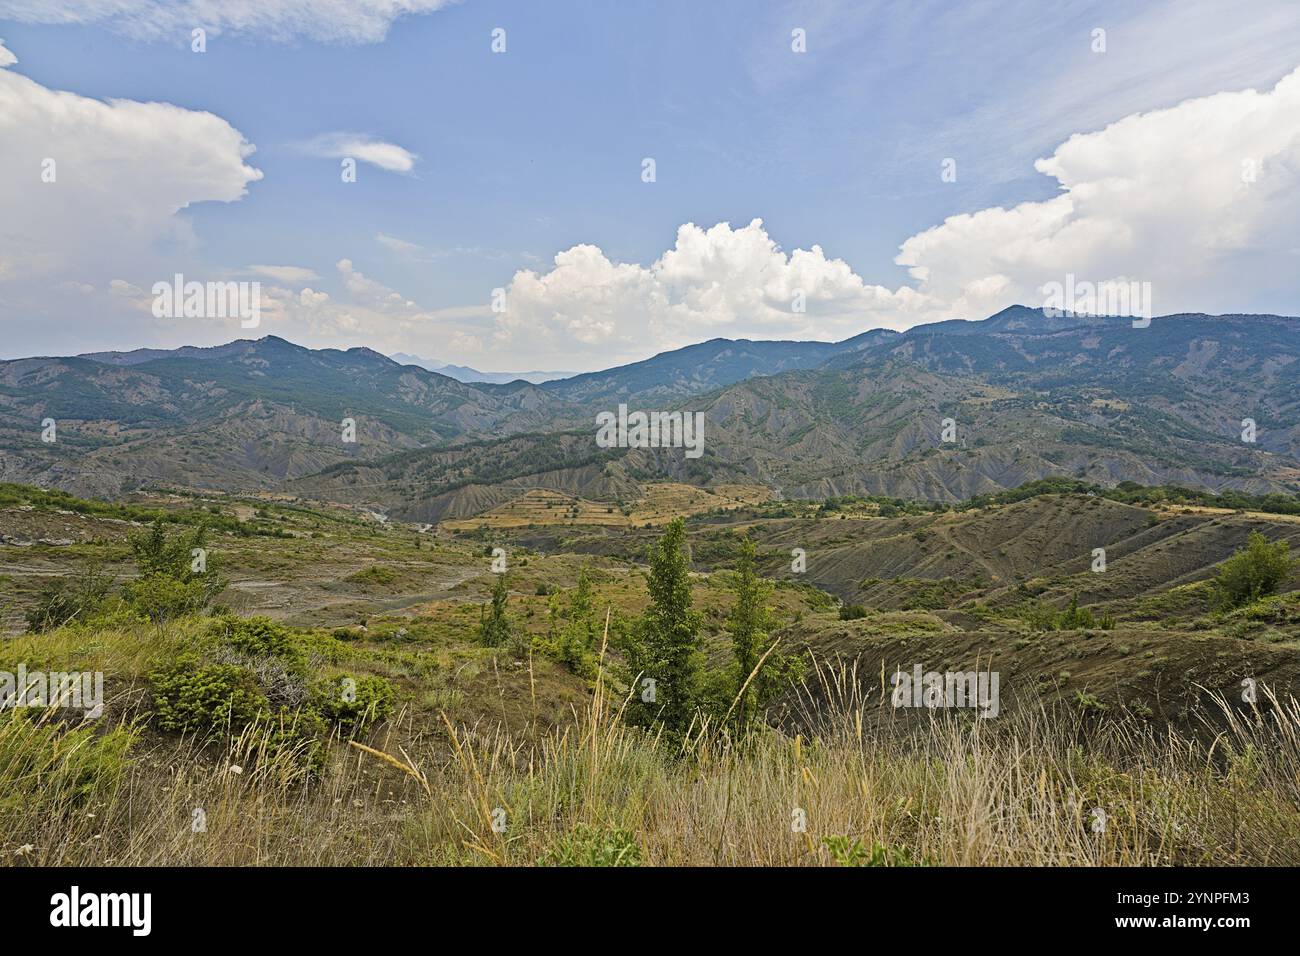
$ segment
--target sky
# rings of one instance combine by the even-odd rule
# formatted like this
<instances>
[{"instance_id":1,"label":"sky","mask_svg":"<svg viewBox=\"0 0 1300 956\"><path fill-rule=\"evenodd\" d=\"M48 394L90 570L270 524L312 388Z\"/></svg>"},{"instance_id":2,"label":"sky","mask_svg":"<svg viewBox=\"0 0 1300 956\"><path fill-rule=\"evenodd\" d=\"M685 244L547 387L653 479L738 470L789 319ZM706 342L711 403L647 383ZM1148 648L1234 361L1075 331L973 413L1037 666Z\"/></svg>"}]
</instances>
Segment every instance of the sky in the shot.
<instances>
[{"instance_id":1,"label":"sky","mask_svg":"<svg viewBox=\"0 0 1300 956\"><path fill-rule=\"evenodd\" d=\"M985 317L1010 304L1042 305L1046 282L1128 280L1150 283L1153 312L1300 313L1300 9L1294 0L1150 0L1146 2L714 0L0 0L0 357L217 343L272 334L312 347L367 347L495 371L599 369L713 337L838 340L872 328ZM157 316L155 283L259 282L259 325L245 329L237 316Z\"/></svg>"}]
</instances>

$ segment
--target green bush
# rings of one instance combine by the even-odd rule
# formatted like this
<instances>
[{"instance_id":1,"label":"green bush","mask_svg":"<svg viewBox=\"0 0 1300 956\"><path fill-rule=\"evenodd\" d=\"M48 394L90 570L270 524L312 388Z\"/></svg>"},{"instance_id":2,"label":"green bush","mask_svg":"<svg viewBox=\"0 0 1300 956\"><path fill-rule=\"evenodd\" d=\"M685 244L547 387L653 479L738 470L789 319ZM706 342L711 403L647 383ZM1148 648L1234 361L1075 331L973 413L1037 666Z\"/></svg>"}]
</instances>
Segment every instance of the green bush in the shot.
<instances>
[{"instance_id":1,"label":"green bush","mask_svg":"<svg viewBox=\"0 0 1300 956\"><path fill-rule=\"evenodd\" d=\"M362 569L348 576L345 580L365 586L369 585L380 586L390 585L398 579L398 575L396 571L385 566L376 564Z\"/></svg>"},{"instance_id":2,"label":"green bush","mask_svg":"<svg viewBox=\"0 0 1300 956\"><path fill-rule=\"evenodd\" d=\"M122 597L130 609L155 623L161 623L201 611L207 604L209 599L208 590L204 582L199 580L183 581L161 574L150 574L125 584L122 589Z\"/></svg>"},{"instance_id":3,"label":"green bush","mask_svg":"<svg viewBox=\"0 0 1300 956\"><path fill-rule=\"evenodd\" d=\"M3 785L0 789L0 833L8 830L11 816L43 816L46 824L52 826L54 814L78 807L109 793L117 786L128 766L128 752L137 737L134 730L119 725L105 732L87 724L70 730L63 722L40 720L35 711L25 708L0 711L0 766L3 770Z\"/></svg>"},{"instance_id":4,"label":"green bush","mask_svg":"<svg viewBox=\"0 0 1300 956\"><path fill-rule=\"evenodd\" d=\"M1215 584L1220 605L1233 608L1248 604L1275 592L1296 562L1289 554L1289 543L1285 541L1270 542L1259 532L1251 531L1245 548L1237 552L1221 565Z\"/></svg>"},{"instance_id":5,"label":"green bush","mask_svg":"<svg viewBox=\"0 0 1300 956\"><path fill-rule=\"evenodd\" d=\"M1078 602L1077 595L1072 595L1070 603L1058 620L1056 629L1065 630L1072 630L1093 628L1097 626L1096 620L1091 611L1086 608L1080 608Z\"/></svg>"},{"instance_id":6,"label":"green bush","mask_svg":"<svg viewBox=\"0 0 1300 956\"><path fill-rule=\"evenodd\" d=\"M26 619L29 629L34 632L45 632L91 616L105 603L113 584L113 577L92 566L76 574L55 578L46 583L39 592L35 606L26 612Z\"/></svg>"},{"instance_id":7,"label":"green bush","mask_svg":"<svg viewBox=\"0 0 1300 956\"><path fill-rule=\"evenodd\" d=\"M246 655L257 657L275 657L294 661L300 657L300 652L293 639L292 632L288 627L263 616L244 618L230 616L214 619L208 630L227 646Z\"/></svg>"},{"instance_id":8,"label":"green bush","mask_svg":"<svg viewBox=\"0 0 1300 956\"><path fill-rule=\"evenodd\" d=\"M539 866L574 867L636 867L642 865L642 851L631 832L624 829L614 829L606 830L579 825L575 830L568 834L537 861Z\"/></svg>"},{"instance_id":9,"label":"green bush","mask_svg":"<svg viewBox=\"0 0 1300 956\"><path fill-rule=\"evenodd\" d=\"M925 864L916 862L907 846L889 846L876 841L869 850L859 839L843 836L831 836L823 838L823 844L830 853L837 865L844 867L911 867Z\"/></svg>"},{"instance_id":10,"label":"green bush","mask_svg":"<svg viewBox=\"0 0 1300 956\"><path fill-rule=\"evenodd\" d=\"M868 608L860 604L849 604L841 607L839 611L839 620L853 620L866 618L869 614Z\"/></svg>"},{"instance_id":11,"label":"green bush","mask_svg":"<svg viewBox=\"0 0 1300 956\"><path fill-rule=\"evenodd\" d=\"M393 687L389 681L381 677L344 674L337 677L317 681L312 687L311 706L322 717L345 732L353 732L371 724L381 722L390 716L395 695Z\"/></svg>"},{"instance_id":12,"label":"green bush","mask_svg":"<svg viewBox=\"0 0 1300 956\"><path fill-rule=\"evenodd\" d=\"M130 535L129 542L141 577L123 588L124 598L153 621L159 622L201 610L209 606L226 586L225 580L217 574L205 547L207 528L203 525L170 537L164 530L163 522L160 517L145 531ZM202 564L197 556L202 552Z\"/></svg>"},{"instance_id":13,"label":"green bush","mask_svg":"<svg viewBox=\"0 0 1300 956\"><path fill-rule=\"evenodd\" d=\"M508 609L508 598L507 577L505 573L497 575L490 603L480 607L479 642L488 647L499 647L506 644L510 639L515 627Z\"/></svg>"},{"instance_id":14,"label":"green bush","mask_svg":"<svg viewBox=\"0 0 1300 956\"><path fill-rule=\"evenodd\" d=\"M327 750L325 744L329 729L324 719L311 708L290 709L281 708L275 713L266 712L255 719L255 730L259 732L259 759L274 762L279 760L305 767L315 773L322 771L326 763Z\"/></svg>"},{"instance_id":15,"label":"green bush","mask_svg":"<svg viewBox=\"0 0 1300 956\"><path fill-rule=\"evenodd\" d=\"M203 732L216 729L231 730L244 726L266 708L266 702L251 672L237 665L201 662L197 657L186 655L157 668L149 674L154 694L155 719L162 730Z\"/></svg>"}]
</instances>

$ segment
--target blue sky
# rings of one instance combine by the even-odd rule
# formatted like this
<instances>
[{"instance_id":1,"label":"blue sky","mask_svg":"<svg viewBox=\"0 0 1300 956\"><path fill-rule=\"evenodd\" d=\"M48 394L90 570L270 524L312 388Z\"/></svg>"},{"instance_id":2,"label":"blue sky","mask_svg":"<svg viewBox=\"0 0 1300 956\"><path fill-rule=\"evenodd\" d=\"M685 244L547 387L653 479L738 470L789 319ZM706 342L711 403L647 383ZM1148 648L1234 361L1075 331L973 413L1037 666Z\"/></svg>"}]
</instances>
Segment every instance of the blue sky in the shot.
<instances>
[{"instance_id":1,"label":"blue sky","mask_svg":"<svg viewBox=\"0 0 1300 956\"><path fill-rule=\"evenodd\" d=\"M98 17L99 2L0 1L0 38L17 62L0 71L27 78L16 100L64 90L86 100L161 103L216 117L256 149L241 160L261 178L230 177L239 160L201 127L171 129L172 115L148 118L130 135L110 116L60 141L60 183L1 192L14 214L0 232L0 352L10 355L217 342L250 335L233 322L160 322L140 310L139 294L176 270L196 279L240 277L274 283L256 264L290 268L267 294L284 300L259 329L312 345L367 345L493 369L594 368L714 336L839 338L873 326L901 327L951 316L977 319L1068 270L1099 279L1122 273L1156 284L1156 311L1296 311L1296 220L1272 200L1295 191L1297 136L1249 129L1254 100L1219 105L1212 94L1270 90L1300 66L1300 14L1291 2L1067 3L518 2L470 0L400 17L335 15L336 5L268 0L250 22L221 15L219 3L122 0L137 17ZM1177 193L1075 211L1074 234L1108 229L1116 239L1076 248L1063 232L1041 234L1053 197L1129 176L1141 188L1172 189L1158 164L1193 188L1198 168L1220 164L1227 179L1258 154L1270 195L1258 208L1231 196L1180 211ZM311 143L345 133L396 146L417 157L405 173L360 162L357 183L341 183L338 158L317 155ZM40 104L30 126L0 131L32 148L0 148L6 181L30 182L29 165L45 148ZM1180 166L1176 138L1219 122L1235 148ZM1118 120L1200 99L1209 105L1132 132L1099 136ZM1098 136L1060 177L1034 168L1077 133ZM176 195L152 210L149 181L119 186L122 162L175 184ZM964 214L977 214L969 235L959 221L899 260L901 244ZM1018 230L1042 245L1008 264L1002 256ZM781 305L789 290L806 285L812 305L802 313ZM206 54L190 52L189 25L210 25ZM1010 224L978 213L1040 203ZM1200 246L1157 254L1164 238L1192 242ZM506 314L488 308L495 288L508 291ZM1292 116L1289 90L1264 106ZM506 53L491 52L491 30L506 29ZM1197 272L1180 275L1165 258L1197 261ZM806 30L807 53L791 50L793 28ZM642 158L655 159L656 181L642 182ZM939 177L946 158L956 160L956 182ZM114 241L120 224L130 222L130 241ZM1118 259L1101 251L1133 240ZM654 265L676 245L680 261ZM564 268L554 257L577 247Z\"/></svg>"}]
</instances>

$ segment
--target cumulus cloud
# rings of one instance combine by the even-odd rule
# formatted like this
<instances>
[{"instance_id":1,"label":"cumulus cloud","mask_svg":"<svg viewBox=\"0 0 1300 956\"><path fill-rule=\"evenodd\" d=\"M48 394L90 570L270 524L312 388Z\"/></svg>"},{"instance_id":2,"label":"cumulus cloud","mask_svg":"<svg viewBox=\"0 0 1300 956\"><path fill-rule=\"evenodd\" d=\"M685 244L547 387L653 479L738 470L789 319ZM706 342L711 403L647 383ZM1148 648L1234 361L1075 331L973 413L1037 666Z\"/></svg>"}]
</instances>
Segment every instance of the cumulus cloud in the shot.
<instances>
[{"instance_id":1,"label":"cumulus cloud","mask_svg":"<svg viewBox=\"0 0 1300 956\"><path fill-rule=\"evenodd\" d=\"M558 254L550 271L519 270L507 287L507 311L499 317L492 342L513 355L540 356L537 361L560 361L586 353L636 358L713 336L838 339L872 327L900 328L948 318L980 319L1014 303L1044 304L1043 286L1073 273L1080 282L1123 278L1151 283L1155 313L1233 310L1251 287L1297 289L1295 258L1300 239L1300 73L1298 69L1267 91L1228 92L1186 101L1169 109L1131 115L1096 132L1073 135L1034 168L1057 181L1061 193L1048 200L954 216L904 241L895 262L908 268L914 284L892 289L869 283L817 246L784 254L757 219L737 230L724 222L707 229L688 223L679 229L675 245L649 266L613 262L595 245L578 245ZM805 313L792 307L797 289L807 298Z\"/></svg>"},{"instance_id":2,"label":"cumulus cloud","mask_svg":"<svg viewBox=\"0 0 1300 956\"><path fill-rule=\"evenodd\" d=\"M1277 284L1278 278L1296 273L1292 250L1300 236L1300 70L1296 70L1267 91L1226 92L1185 101L1169 109L1131 115L1096 132L1073 135L1034 168L1057 181L1062 192L1049 200L955 216L903 242L897 262L908 267L922 294L950 303L955 313L976 318L1013 301L1039 303L1044 282L1063 281L1067 272L1089 282L1122 277L1151 283L1155 312L1230 310L1251 283Z\"/></svg>"},{"instance_id":3,"label":"cumulus cloud","mask_svg":"<svg viewBox=\"0 0 1300 956\"><path fill-rule=\"evenodd\" d=\"M17 57L5 47L3 38L0 38L0 68L11 66L17 62Z\"/></svg>"},{"instance_id":4,"label":"cumulus cloud","mask_svg":"<svg viewBox=\"0 0 1300 956\"><path fill-rule=\"evenodd\" d=\"M406 174L412 171L418 156L400 146L382 141L364 134L337 132L325 134L303 144L302 148L310 154L327 158L352 158L391 172Z\"/></svg>"},{"instance_id":5,"label":"cumulus cloud","mask_svg":"<svg viewBox=\"0 0 1300 956\"><path fill-rule=\"evenodd\" d=\"M246 163L254 149L233 126L218 116L165 103L144 103L118 99L105 101L49 89L8 68L0 69L0 244L0 283L58 272L84 274L93 263L120 274L139 269L158 241L185 242L189 225L176 213L203 201L233 202L245 195L248 184L261 178L261 172Z\"/></svg>"},{"instance_id":6,"label":"cumulus cloud","mask_svg":"<svg viewBox=\"0 0 1300 956\"><path fill-rule=\"evenodd\" d=\"M188 38L191 30L200 27L215 35L224 32L250 34L283 42L300 37L322 42L343 44L372 43L384 39L392 23L401 17L432 12L449 5L453 0L255 0L251 2L228 0L0 0L0 18L30 23L67 24L103 24L122 33L143 39Z\"/></svg>"},{"instance_id":7,"label":"cumulus cloud","mask_svg":"<svg viewBox=\"0 0 1300 956\"><path fill-rule=\"evenodd\" d=\"M360 271L350 259L344 258L336 263L337 279L341 286L341 294L337 298L310 286L299 289L276 285L263 288L263 320L268 329L291 337L335 344L365 344L382 351L399 351L407 347L454 343L457 348L474 351L481 346L481 339L475 330L475 323L487 323L488 305L464 308L428 309Z\"/></svg>"},{"instance_id":8,"label":"cumulus cloud","mask_svg":"<svg viewBox=\"0 0 1300 956\"><path fill-rule=\"evenodd\" d=\"M577 245L555 256L553 269L540 274L531 270L516 272L506 291L506 310L499 318L493 341L517 354L539 354L555 359L584 352L642 357L652 351L673 348L713 336L744 337L847 337L870 325L900 327L938 316L934 304L908 287L894 291L864 282L843 260L828 258L820 247L784 253L757 218L739 229L723 222L706 229L689 222L679 228L674 246L649 266L613 262L594 245Z\"/></svg>"}]
</instances>

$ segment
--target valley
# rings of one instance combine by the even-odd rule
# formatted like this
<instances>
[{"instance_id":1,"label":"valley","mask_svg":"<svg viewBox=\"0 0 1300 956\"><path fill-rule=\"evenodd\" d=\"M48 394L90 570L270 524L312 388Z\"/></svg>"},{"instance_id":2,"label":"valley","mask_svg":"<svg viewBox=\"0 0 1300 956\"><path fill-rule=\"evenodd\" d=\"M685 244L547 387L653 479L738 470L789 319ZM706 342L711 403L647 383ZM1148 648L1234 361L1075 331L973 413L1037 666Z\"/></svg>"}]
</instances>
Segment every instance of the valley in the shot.
<instances>
[{"instance_id":1,"label":"valley","mask_svg":"<svg viewBox=\"0 0 1300 956\"><path fill-rule=\"evenodd\" d=\"M533 384L464 383L363 350L313 352L274 338L210 348L0 363L0 672L9 664L104 672L107 716L85 745L137 754L97 776L115 862L540 863L612 852L641 862L843 863L840 839L869 837L887 865L1295 863L1300 710L1300 487L1295 376L1300 321L1270 317L1163 317L1147 328L1012 309L983 321L865 334L842 343L706 343L619 369ZM701 449L600 446L595 423L621 405L700 415ZM996 700L984 713L891 704L900 674L995 675ZM716 793L744 777L769 815L817 806L816 840L773 841L759 815L724 825ZM934 819L896 812L938 786L996 801L1009 825L985 817L975 842ZM164 820L188 803L225 801L213 824L229 839L201 847L132 820L129 807L143 800ZM38 834L55 809L33 799L8 830L44 864L82 859L80 824L54 842ZM1241 761L1264 747L1270 756L1254 775L1255 841L1247 848L1220 827L1215 809L1244 798ZM713 851L660 822L678 802L744 836ZM991 791L959 767L1009 769L1028 758L1039 789ZM1104 842L1086 837L1085 804L1130 821ZM0 726L0 748L47 746L16 724ZM226 796L229 764L256 768L247 789ZM884 803L847 797L860 773L875 780ZM492 821L498 810L522 819L514 839L500 841ZM564 776L577 761L590 778L578 794ZM630 800L619 779L639 779L649 802ZM31 422L54 419L58 439L43 443ZM277 822L259 822L248 801L270 802ZM1256 420L1255 443L1240 440L1238 418ZM547 778L547 798L526 797L536 773ZM748 628L758 642L748 658L737 639ZM949 819L975 806L951 795ZM1239 573L1266 582L1238 594ZM364 850L350 834L379 834Z\"/></svg>"}]
</instances>

